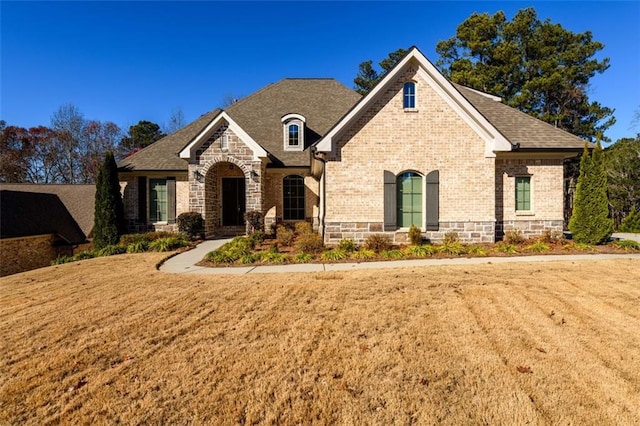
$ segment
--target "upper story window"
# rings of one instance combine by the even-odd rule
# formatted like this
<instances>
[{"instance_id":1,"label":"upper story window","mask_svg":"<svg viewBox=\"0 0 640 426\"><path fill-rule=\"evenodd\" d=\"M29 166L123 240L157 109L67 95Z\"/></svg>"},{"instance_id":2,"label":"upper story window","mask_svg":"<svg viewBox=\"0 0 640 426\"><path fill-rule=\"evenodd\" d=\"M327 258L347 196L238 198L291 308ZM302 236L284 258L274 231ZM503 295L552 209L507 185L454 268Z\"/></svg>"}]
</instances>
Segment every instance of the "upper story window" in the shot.
<instances>
[{"instance_id":1,"label":"upper story window","mask_svg":"<svg viewBox=\"0 0 640 426\"><path fill-rule=\"evenodd\" d=\"M415 95L416 97L415 88L415 82L410 81L404 83L403 90L403 109L416 109L416 103Z\"/></svg>"},{"instance_id":2,"label":"upper story window","mask_svg":"<svg viewBox=\"0 0 640 426\"><path fill-rule=\"evenodd\" d=\"M305 117L298 114L287 114L281 118L283 125L284 147L285 150L300 151L304 150L304 133Z\"/></svg>"},{"instance_id":3,"label":"upper story window","mask_svg":"<svg viewBox=\"0 0 640 426\"><path fill-rule=\"evenodd\" d=\"M220 139L220 147L222 151L227 151L229 147L229 142L228 144L229 137L226 131L225 131L221 134Z\"/></svg>"}]
</instances>

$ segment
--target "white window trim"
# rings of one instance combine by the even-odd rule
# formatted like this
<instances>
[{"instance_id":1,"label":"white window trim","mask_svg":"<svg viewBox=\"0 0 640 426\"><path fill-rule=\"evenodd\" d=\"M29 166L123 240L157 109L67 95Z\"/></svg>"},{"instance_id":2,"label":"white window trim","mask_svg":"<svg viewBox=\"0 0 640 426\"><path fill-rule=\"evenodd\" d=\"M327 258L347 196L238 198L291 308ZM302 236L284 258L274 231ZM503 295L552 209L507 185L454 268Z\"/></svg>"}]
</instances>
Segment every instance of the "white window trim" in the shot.
<instances>
[{"instance_id":1,"label":"white window trim","mask_svg":"<svg viewBox=\"0 0 640 426\"><path fill-rule=\"evenodd\" d=\"M417 81L413 80L408 80L403 82L402 89L403 87L402 94L402 102L403 110L408 113L413 112L417 112L419 111L418 106L418 102L417 89L418 85ZM414 107L406 107L404 106L405 96L404 90L406 82L407 83L413 83L414 87L414 92L413 96L414 100Z\"/></svg>"},{"instance_id":2,"label":"white window trim","mask_svg":"<svg viewBox=\"0 0 640 426\"><path fill-rule=\"evenodd\" d=\"M304 151L304 143L305 125L306 121L305 117L299 114L286 114L280 119L283 124L283 145L285 151ZM298 125L298 145L289 145L289 127L292 125Z\"/></svg>"},{"instance_id":3,"label":"white window trim","mask_svg":"<svg viewBox=\"0 0 640 426\"><path fill-rule=\"evenodd\" d=\"M221 151L226 152L229 150L229 136L227 132L227 129L224 129L220 136L220 147Z\"/></svg>"},{"instance_id":4,"label":"white window trim","mask_svg":"<svg viewBox=\"0 0 640 426\"><path fill-rule=\"evenodd\" d=\"M402 171L395 175L397 180L397 177L404 173L411 172L418 174L421 178L421 199L421 222L419 228L422 232L426 232L426 210L425 206L426 200L426 174L421 172L416 169L408 169ZM410 229L410 227L400 227L397 225L400 218L396 217L396 223L397 231L402 232L408 232ZM398 188L396 182L396 196L397 198ZM396 210L398 208L396 204Z\"/></svg>"},{"instance_id":5,"label":"white window trim","mask_svg":"<svg viewBox=\"0 0 640 426\"><path fill-rule=\"evenodd\" d=\"M513 179L514 185L513 189L514 203L514 210L516 216L535 216L534 205L534 180L532 175L522 174L514 176L514 181ZM517 205L517 199L516 192L517 188L516 183L517 178L521 178L524 177L529 178L530 188L529 194L530 200L530 210L518 210Z\"/></svg>"},{"instance_id":6,"label":"white window trim","mask_svg":"<svg viewBox=\"0 0 640 426\"><path fill-rule=\"evenodd\" d=\"M282 211L282 221L286 223L305 221L307 217L307 205L306 207L307 198L305 177L300 174L290 174L292 175L287 175L282 178L282 189L281 193ZM289 177L298 177L302 178L303 194L303 219L285 219L285 207L284 180Z\"/></svg>"},{"instance_id":7,"label":"white window trim","mask_svg":"<svg viewBox=\"0 0 640 426\"><path fill-rule=\"evenodd\" d=\"M147 179L147 216L149 224L158 225L164 225L168 224L168 220L160 221L153 221L151 217L151 204L152 206L151 197L151 180L160 180L165 182L165 189L167 184L167 177L151 177ZM168 205L166 205L167 211L165 211L165 215L169 214L168 213Z\"/></svg>"}]
</instances>

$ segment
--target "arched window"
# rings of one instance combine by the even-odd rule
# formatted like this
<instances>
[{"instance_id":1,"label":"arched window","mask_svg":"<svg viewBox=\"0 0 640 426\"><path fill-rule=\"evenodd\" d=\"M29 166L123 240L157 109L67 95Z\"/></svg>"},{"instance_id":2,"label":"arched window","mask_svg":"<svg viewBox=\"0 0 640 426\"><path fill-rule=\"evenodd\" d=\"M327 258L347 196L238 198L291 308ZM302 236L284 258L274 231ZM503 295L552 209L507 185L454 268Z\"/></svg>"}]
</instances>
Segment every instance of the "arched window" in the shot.
<instances>
[{"instance_id":1,"label":"arched window","mask_svg":"<svg viewBox=\"0 0 640 426\"><path fill-rule=\"evenodd\" d=\"M421 228L423 223L423 191L422 176L415 172L404 172L397 176L396 186L397 194L397 225L403 228L407 228L413 225Z\"/></svg>"},{"instance_id":2,"label":"arched window","mask_svg":"<svg viewBox=\"0 0 640 426\"><path fill-rule=\"evenodd\" d=\"M299 114L295 114L287 114L281 118L283 125L284 135L284 149L291 151L300 151L304 150L304 135L305 117Z\"/></svg>"},{"instance_id":3,"label":"arched window","mask_svg":"<svg viewBox=\"0 0 640 426\"><path fill-rule=\"evenodd\" d=\"M405 83L403 87L403 108L408 109L415 109L415 82L410 81Z\"/></svg>"},{"instance_id":4,"label":"arched window","mask_svg":"<svg viewBox=\"0 0 640 426\"><path fill-rule=\"evenodd\" d=\"M299 125L295 124L290 124L288 127L288 147L292 148L294 147L298 147L299 145Z\"/></svg>"},{"instance_id":5,"label":"arched window","mask_svg":"<svg viewBox=\"0 0 640 426\"><path fill-rule=\"evenodd\" d=\"M305 192L304 179L302 176L294 175L284 177L283 182L283 220L305 220Z\"/></svg>"}]
</instances>

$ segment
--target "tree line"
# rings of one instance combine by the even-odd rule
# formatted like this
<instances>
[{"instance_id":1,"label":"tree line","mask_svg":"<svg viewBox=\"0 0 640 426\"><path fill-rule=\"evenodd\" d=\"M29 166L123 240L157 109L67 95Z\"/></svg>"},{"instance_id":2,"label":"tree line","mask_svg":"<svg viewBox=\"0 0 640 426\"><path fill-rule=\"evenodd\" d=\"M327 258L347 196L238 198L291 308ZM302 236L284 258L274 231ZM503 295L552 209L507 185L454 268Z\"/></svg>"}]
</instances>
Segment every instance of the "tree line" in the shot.
<instances>
[{"instance_id":1,"label":"tree line","mask_svg":"<svg viewBox=\"0 0 640 426\"><path fill-rule=\"evenodd\" d=\"M78 107L72 104L64 104L52 114L50 125L27 128L7 124L4 120L0 120L0 182L15 183L46 183L83 184L96 182L98 172L107 152L112 152L116 158L122 158L138 151L174 131L185 125L182 109L176 109L172 112L169 124L163 131L155 122L143 120L131 126L126 134L117 124L112 122L86 119Z\"/></svg>"}]
</instances>

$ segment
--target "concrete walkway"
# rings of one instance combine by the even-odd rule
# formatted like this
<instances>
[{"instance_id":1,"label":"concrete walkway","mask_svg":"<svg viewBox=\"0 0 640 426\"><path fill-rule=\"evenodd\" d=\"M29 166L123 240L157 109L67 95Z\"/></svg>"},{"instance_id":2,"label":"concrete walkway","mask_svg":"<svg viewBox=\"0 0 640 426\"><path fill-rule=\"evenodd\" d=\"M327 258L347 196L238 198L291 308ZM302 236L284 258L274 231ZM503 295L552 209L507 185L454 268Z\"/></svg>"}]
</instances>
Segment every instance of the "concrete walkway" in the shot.
<instances>
[{"instance_id":1,"label":"concrete walkway","mask_svg":"<svg viewBox=\"0 0 640 426\"><path fill-rule=\"evenodd\" d=\"M204 258L205 254L221 246L230 239L210 240L203 242L193 249L177 255L167 260L161 265L160 270L169 273L210 274L288 273L305 272L339 271L373 269L445 265L460 265L493 264L522 262L565 261L597 260L612 259L640 259L640 254L591 254L569 255L537 255L531 256L458 258L440 259L421 259L351 263L343 263L321 264L315 263L275 265L257 265L209 268L194 265Z\"/></svg>"}]
</instances>

